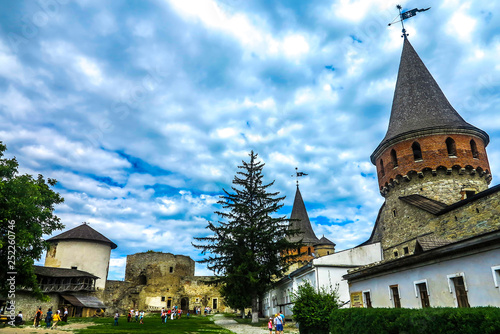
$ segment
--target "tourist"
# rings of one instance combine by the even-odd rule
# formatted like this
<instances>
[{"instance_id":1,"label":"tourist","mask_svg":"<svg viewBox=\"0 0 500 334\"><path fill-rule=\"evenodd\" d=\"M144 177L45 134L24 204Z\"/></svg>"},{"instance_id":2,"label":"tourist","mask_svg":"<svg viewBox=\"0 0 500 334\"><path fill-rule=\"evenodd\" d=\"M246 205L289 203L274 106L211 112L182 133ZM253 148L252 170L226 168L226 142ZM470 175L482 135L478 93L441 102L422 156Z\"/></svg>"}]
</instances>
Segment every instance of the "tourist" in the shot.
<instances>
[{"instance_id":1,"label":"tourist","mask_svg":"<svg viewBox=\"0 0 500 334\"><path fill-rule=\"evenodd\" d=\"M164 308L162 308L161 311L161 322L164 323L165 321L166 313Z\"/></svg>"},{"instance_id":2,"label":"tourist","mask_svg":"<svg viewBox=\"0 0 500 334\"><path fill-rule=\"evenodd\" d=\"M129 311L127 317L127 322L130 322L131 320L132 315L132 311Z\"/></svg>"},{"instance_id":3,"label":"tourist","mask_svg":"<svg viewBox=\"0 0 500 334\"><path fill-rule=\"evenodd\" d=\"M63 315L62 321L66 323L67 323L68 315L69 313L67 308L65 308Z\"/></svg>"},{"instance_id":4,"label":"tourist","mask_svg":"<svg viewBox=\"0 0 500 334\"><path fill-rule=\"evenodd\" d=\"M175 320L174 319L176 312L174 308L172 308L171 313L171 320Z\"/></svg>"},{"instance_id":5,"label":"tourist","mask_svg":"<svg viewBox=\"0 0 500 334\"><path fill-rule=\"evenodd\" d=\"M40 307L39 307L36 313L34 321L34 327L38 327L43 316L42 308Z\"/></svg>"},{"instance_id":6,"label":"tourist","mask_svg":"<svg viewBox=\"0 0 500 334\"><path fill-rule=\"evenodd\" d=\"M275 327L276 325L276 334L280 334L278 333L281 332L281 334L283 334L283 318L278 314L276 314L274 321Z\"/></svg>"},{"instance_id":7,"label":"tourist","mask_svg":"<svg viewBox=\"0 0 500 334\"><path fill-rule=\"evenodd\" d=\"M52 324L51 329L56 329L57 327L58 322L60 322L61 321L60 312L58 309L57 311L53 317L53 322L54 320L53 326Z\"/></svg>"},{"instance_id":8,"label":"tourist","mask_svg":"<svg viewBox=\"0 0 500 334\"><path fill-rule=\"evenodd\" d=\"M269 318L268 327L270 334L272 334L273 328L273 319L271 318Z\"/></svg>"},{"instance_id":9,"label":"tourist","mask_svg":"<svg viewBox=\"0 0 500 334\"><path fill-rule=\"evenodd\" d=\"M137 322L139 317L139 312L137 309L135 312L135 322Z\"/></svg>"},{"instance_id":10,"label":"tourist","mask_svg":"<svg viewBox=\"0 0 500 334\"><path fill-rule=\"evenodd\" d=\"M119 313L117 311L114 316L114 326L118 326Z\"/></svg>"},{"instance_id":11,"label":"tourist","mask_svg":"<svg viewBox=\"0 0 500 334\"><path fill-rule=\"evenodd\" d=\"M49 328L51 324L52 320L52 310L53 309L49 308L45 319L46 324L46 328Z\"/></svg>"},{"instance_id":12,"label":"tourist","mask_svg":"<svg viewBox=\"0 0 500 334\"><path fill-rule=\"evenodd\" d=\"M282 319L282 322L284 328L285 322L285 317L283 313L282 312L281 310L279 313L279 314Z\"/></svg>"},{"instance_id":13,"label":"tourist","mask_svg":"<svg viewBox=\"0 0 500 334\"><path fill-rule=\"evenodd\" d=\"M14 318L14 324L15 326L22 325L24 324L23 320L23 316L22 311L19 311L18 315Z\"/></svg>"},{"instance_id":14,"label":"tourist","mask_svg":"<svg viewBox=\"0 0 500 334\"><path fill-rule=\"evenodd\" d=\"M144 315L144 311L141 311L140 314L140 324L143 324Z\"/></svg>"}]
</instances>

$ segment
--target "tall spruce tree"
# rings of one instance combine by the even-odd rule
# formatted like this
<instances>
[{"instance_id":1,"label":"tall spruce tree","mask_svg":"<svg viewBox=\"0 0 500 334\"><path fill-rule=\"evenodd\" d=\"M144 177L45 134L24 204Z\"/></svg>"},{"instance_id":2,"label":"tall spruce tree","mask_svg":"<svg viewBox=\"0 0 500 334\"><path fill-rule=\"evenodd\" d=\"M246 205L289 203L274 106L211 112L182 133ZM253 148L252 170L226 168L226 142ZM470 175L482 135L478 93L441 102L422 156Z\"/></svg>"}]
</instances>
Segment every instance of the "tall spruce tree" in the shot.
<instances>
[{"instance_id":1,"label":"tall spruce tree","mask_svg":"<svg viewBox=\"0 0 500 334\"><path fill-rule=\"evenodd\" d=\"M248 162L243 161L233 181L232 194L225 190L219 202L224 210L215 212L222 218L218 223L209 222L207 228L214 233L209 237L194 238L203 244L192 244L196 248L201 249L203 254L209 256L198 262L207 264L207 268L215 273L212 283L223 285L221 291L229 306L241 309L251 306L252 310L252 322L258 322L258 298L273 285L276 280L283 276L291 262L297 255L291 254L301 246L300 242L290 242L288 238L300 232L289 228L289 220L284 216L272 217L283 206L282 202L285 197L278 197L279 192L267 192L274 183L264 184L262 171L265 164L257 160L257 154L252 151Z\"/></svg>"}]
</instances>

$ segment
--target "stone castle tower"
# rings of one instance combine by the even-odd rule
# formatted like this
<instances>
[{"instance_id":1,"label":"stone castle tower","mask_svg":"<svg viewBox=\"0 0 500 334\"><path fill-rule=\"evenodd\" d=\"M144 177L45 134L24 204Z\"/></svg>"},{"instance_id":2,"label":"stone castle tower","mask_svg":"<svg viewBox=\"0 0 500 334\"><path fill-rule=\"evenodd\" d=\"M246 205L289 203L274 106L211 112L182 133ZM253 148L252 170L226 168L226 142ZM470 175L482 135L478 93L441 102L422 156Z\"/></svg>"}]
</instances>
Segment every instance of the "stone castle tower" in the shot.
<instances>
[{"instance_id":1,"label":"stone castle tower","mask_svg":"<svg viewBox=\"0 0 500 334\"><path fill-rule=\"evenodd\" d=\"M293 229L299 230L301 233L290 238L290 241L295 242L302 240L303 245L298 251L302 254L294 264L289 269L290 272L308 263L316 257L332 254L335 252L335 244L323 236L321 239L318 239L312 228L302 196L299 188L297 184L297 188L291 215L290 217L291 221L290 228Z\"/></svg>"},{"instance_id":2,"label":"stone castle tower","mask_svg":"<svg viewBox=\"0 0 500 334\"><path fill-rule=\"evenodd\" d=\"M433 233L439 229L432 221L412 209L416 206L436 212L487 189L492 179L486 150L490 138L487 133L466 122L451 105L426 67L408 40L405 36L388 129L386 135L371 156L371 161L376 166L380 192L386 201L380 210L370 241L381 241L384 253L404 242L425 234Z\"/></svg>"},{"instance_id":3,"label":"stone castle tower","mask_svg":"<svg viewBox=\"0 0 500 334\"><path fill-rule=\"evenodd\" d=\"M105 289L109 268L111 250L117 248L117 245L85 223L51 238L47 240L50 246L45 259L45 267L51 267L72 269L76 269L88 272L98 277L96 281L96 288L103 290Z\"/></svg>"}]
</instances>

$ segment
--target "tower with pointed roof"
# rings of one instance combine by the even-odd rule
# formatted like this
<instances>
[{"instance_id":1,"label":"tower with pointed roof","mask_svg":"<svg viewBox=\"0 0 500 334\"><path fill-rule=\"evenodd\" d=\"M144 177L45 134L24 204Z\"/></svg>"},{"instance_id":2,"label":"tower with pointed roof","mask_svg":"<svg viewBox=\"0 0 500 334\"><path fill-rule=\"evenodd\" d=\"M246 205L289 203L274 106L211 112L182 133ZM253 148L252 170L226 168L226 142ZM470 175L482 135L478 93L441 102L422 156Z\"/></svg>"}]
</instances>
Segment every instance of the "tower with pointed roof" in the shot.
<instances>
[{"instance_id":1,"label":"tower with pointed roof","mask_svg":"<svg viewBox=\"0 0 500 334\"><path fill-rule=\"evenodd\" d=\"M308 263L316 257L332 254L335 252L335 244L323 236L321 239L318 239L313 230L311 225L303 199L298 184L297 187L294 202L290 219L291 220L290 227L292 229L301 231L300 233L290 238L290 241L295 242L301 241L303 245L297 252L302 254L290 268L289 271L292 271Z\"/></svg>"},{"instance_id":2,"label":"tower with pointed roof","mask_svg":"<svg viewBox=\"0 0 500 334\"><path fill-rule=\"evenodd\" d=\"M51 267L72 269L76 269L88 272L98 277L96 281L96 288L104 290L108 274L111 250L117 248L117 245L84 222L83 224L53 237L47 240L50 246L45 259L45 267Z\"/></svg>"},{"instance_id":3,"label":"tower with pointed roof","mask_svg":"<svg viewBox=\"0 0 500 334\"><path fill-rule=\"evenodd\" d=\"M385 199L369 242L381 241L386 255L397 256L399 252L390 250L421 235L432 233L445 234L437 225L432 223L431 216L453 204L486 190L492 179L486 150L489 140L488 133L466 122L452 106L410 43L405 34L403 47L388 129L386 135L371 156L371 161L376 166L380 192ZM428 213L414 211L415 205L425 209ZM405 255L412 247L405 247Z\"/></svg>"}]
</instances>

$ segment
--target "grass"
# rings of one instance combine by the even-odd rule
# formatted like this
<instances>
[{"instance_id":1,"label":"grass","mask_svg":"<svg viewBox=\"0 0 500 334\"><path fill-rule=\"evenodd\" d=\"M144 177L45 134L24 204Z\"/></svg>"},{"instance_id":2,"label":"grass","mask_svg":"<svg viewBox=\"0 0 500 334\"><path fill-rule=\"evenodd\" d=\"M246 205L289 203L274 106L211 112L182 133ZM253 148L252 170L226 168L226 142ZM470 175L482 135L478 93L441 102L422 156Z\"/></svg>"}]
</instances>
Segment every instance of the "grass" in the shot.
<instances>
[{"instance_id":1,"label":"grass","mask_svg":"<svg viewBox=\"0 0 500 334\"><path fill-rule=\"evenodd\" d=\"M142 325L138 322L127 322L126 316L120 317L118 326L114 326L114 319L110 317L106 318L73 318L68 322L77 323L93 323L93 325L83 329L76 330L75 333L82 334L102 333L111 334L116 333L120 334L133 333L143 333L152 334L159 333L180 334L202 333L213 334L235 334L228 330L222 328L214 324L212 317L196 316L192 316L188 319L184 317L176 320L168 320L166 324L161 322L159 314L146 316Z\"/></svg>"}]
</instances>

